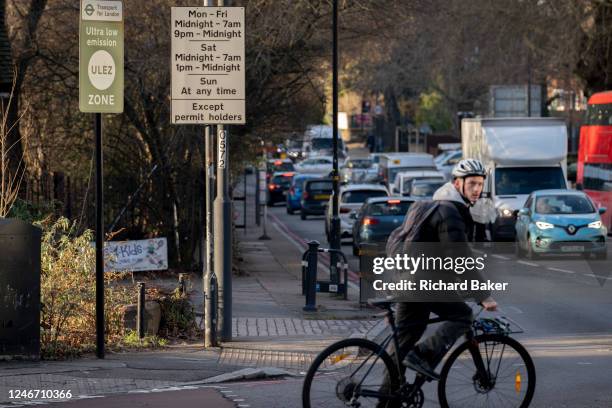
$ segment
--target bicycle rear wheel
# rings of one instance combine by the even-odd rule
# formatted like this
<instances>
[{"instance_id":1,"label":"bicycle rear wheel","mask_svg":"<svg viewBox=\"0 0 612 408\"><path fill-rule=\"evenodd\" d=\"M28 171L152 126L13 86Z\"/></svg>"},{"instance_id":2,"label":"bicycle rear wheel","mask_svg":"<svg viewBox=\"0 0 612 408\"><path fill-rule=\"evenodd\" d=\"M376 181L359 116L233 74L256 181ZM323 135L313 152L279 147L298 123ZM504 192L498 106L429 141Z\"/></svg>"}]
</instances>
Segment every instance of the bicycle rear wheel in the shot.
<instances>
[{"instance_id":1,"label":"bicycle rear wheel","mask_svg":"<svg viewBox=\"0 0 612 408\"><path fill-rule=\"evenodd\" d=\"M536 377L533 361L523 346L517 341L507 336L495 334L483 334L475 337L484 364L490 380L482 382L469 349L469 342L464 343L457 347L449 357L443 367L441 374L441 379L438 385L438 397L441 406L454 408L463 407L511 407L524 408L528 407L534 394Z\"/></svg>"},{"instance_id":2,"label":"bicycle rear wheel","mask_svg":"<svg viewBox=\"0 0 612 408\"><path fill-rule=\"evenodd\" d=\"M390 376L391 390L397 390L400 386L398 373L393 361L386 351L381 348L378 344L368 340L355 338L343 340L331 345L319 354L313 362L308 371L305 378L302 392L303 408L315 408L324 407L328 408L358 406L362 408L375 407L379 400L375 395L363 395L373 392L378 392L383 383L384 376L388 372Z\"/></svg>"}]
</instances>

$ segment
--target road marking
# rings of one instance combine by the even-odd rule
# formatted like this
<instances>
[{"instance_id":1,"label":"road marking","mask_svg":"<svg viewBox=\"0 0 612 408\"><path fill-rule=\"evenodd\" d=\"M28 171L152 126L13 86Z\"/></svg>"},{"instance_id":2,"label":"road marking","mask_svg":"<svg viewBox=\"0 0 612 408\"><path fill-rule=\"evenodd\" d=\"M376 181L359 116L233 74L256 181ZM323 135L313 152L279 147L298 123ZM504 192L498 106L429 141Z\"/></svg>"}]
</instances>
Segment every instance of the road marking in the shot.
<instances>
[{"instance_id":1,"label":"road marking","mask_svg":"<svg viewBox=\"0 0 612 408\"><path fill-rule=\"evenodd\" d=\"M501 255L494 254L490 256L497 258L498 259L506 260L508 260L511 258Z\"/></svg>"},{"instance_id":2,"label":"road marking","mask_svg":"<svg viewBox=\"0 0 612 408\"><path fill-rule=\"evenodd\" d=\"M588 362L579 362L576 364L581 365L591 365L594 363Z\"/></svg>"},{"instance_id":3,"label":"road marking","mask_svg":"<svg viewBox=\"0 0 612 408\"><path fill-rule=\"evenodd\" d=\"M554 271L571 274L575 274L576 272L569 270L567 270L559 268L551 267L547 267L548 270Z\"/></svg>"},{"instance_id":4,"label":"road marking","mask_svg":"<svg viewBox=\"0 0 612 408\"><path fill-rule=\"evenodd\" d=\"M522 261L517 261L517 263L529 266L537 267L541 266L540 265L536 263L532 263L525 261L520 260Z\"/></svg>"},{"instance_id":5,"label":"road marking","mask_svg":"<svg viewBox=\"0 0 612 408\"><path fill-rule=\"evenodd\" d=\"M598 275L590 274L582 274L585 276L597 278L599 279L612 280L612 277L596 276Z\"/></svg>"}]
</instances>

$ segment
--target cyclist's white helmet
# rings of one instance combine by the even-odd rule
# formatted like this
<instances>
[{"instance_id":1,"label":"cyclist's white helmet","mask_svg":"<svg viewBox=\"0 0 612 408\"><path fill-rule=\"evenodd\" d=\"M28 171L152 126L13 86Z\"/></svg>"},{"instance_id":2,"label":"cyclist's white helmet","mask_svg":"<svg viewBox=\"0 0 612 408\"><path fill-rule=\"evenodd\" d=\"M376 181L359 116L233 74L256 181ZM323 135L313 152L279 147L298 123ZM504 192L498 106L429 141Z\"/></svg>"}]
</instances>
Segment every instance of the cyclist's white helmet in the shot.
<instances>
[{"instance_id":1,"label":"cyclist's white helmet","mask_svg":"<svg viewBox=\"0 0 612 408\"><path fill-rule=\"evenodd\" d=\"M453 178L463 178L471 176L481 176L486 178L486 171L483 165L479 160L475 159L463 159L453 168L452 173Z\"/></svg>"}]
</instances>

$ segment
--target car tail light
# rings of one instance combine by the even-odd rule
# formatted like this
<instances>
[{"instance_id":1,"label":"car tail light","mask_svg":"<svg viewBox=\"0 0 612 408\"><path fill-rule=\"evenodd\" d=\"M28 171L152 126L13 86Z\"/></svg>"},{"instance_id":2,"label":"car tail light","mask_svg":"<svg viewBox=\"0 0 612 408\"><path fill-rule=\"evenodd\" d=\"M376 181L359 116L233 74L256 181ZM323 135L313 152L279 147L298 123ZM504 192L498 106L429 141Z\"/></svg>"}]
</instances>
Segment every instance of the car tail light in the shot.
<instances>
[{"instance_id":1,"label":"car tail light","mask_svg":"<svg viewBox=\"0 0 612 408\"><path fill-rule=\"evenodd\" d=\"M339 210L340 213L350 213L351 211L351 209L346 207L341 207Z\"/></svg>"},{"instance_id":2,"label":"car tail light","mask_svg":"<svg viewBox=\"0 0 612 408\"><path fill-rule=\"evenodd\" d=\"M302 194L303 199L308 199L309 197L309 193L306 191L304 191L303 196Z\"/></svg>"},{"instance_id":3,"label":"car tail light","mask_svg":"<svg viewBox=\"0 0 612 408\"><path fill-rule=\"evenodd\" d=\"M280 187L279 185L273 184L269 184L269 186L268 186L270 190L274 190Z\"/></svg>"},{"instance_id":4,"label":"car tail light","mask_svg":"<svg viewBox=\"0 0 612 408\"><path fill-rule=\"evenodd\" d=\"M283 175L281 176L285 177L289 177L289 178L294 176L294 173L292 172L286 172L288 173L283 173Z\"/></svg>"},{"instance_id":5,"label":"car tail light","mask_svg":"<svg viewBox=\"0 0 612 408\"><path fill-rule=\"evenodd\" d=\"M388 200L387 203L390 204L399 204L401 201L397 199L392 199L394 200Z\"/></svg>"},{"instance_id":6,"label":"car tail light","mask_svg":"<svg viewBox=\"0 0 612 408\"><path fill-rule=\"evenodd\" d=\"M363 225L366 226L371 225L375 225L379 223L379 221L377 218L369 217L365 217L363 220Z\"/></svg>"}]
</instances>

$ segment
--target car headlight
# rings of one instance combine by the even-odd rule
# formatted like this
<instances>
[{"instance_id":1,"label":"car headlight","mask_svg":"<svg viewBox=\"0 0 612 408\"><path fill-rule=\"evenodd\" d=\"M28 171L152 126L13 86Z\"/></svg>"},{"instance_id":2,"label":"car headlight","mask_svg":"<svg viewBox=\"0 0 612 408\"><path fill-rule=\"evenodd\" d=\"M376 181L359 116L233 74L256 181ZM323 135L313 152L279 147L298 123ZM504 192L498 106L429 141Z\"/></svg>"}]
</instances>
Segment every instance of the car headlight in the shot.
<instances>
[{"instance_id":1,"label":"car headlight","mask_svg":"<svg viewBox=\"0 0 612 408\"><path fill-rule=\"evenodd\" d=\"M547 222L537 221L536 224L537 227L542 230L550 229L554 228L554 225L550 223Z\"/></svg>"},{"instance_id":2,"label":"car headlight","mask_svg":"<svg viewBox=\"0 0 612 408\"><path fill-rule=\"evenodd\" d=\"M511 209L507 208L502 208L504 209L500 209L500 213L502 217L511 217L513 216L513 212Z\"/></svg>"},{"instance_id":3,"label":"car headlight","mask_svg":"<svg viewBox=\"0 0 612 408\"><path fill-rule=\"evenodd\" d=\"M602 222L600 221L596 221L588 224L588 228L599 229L602 227Z\"/></svg>"}]
</instances>

